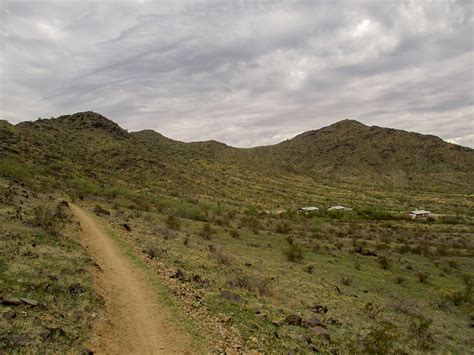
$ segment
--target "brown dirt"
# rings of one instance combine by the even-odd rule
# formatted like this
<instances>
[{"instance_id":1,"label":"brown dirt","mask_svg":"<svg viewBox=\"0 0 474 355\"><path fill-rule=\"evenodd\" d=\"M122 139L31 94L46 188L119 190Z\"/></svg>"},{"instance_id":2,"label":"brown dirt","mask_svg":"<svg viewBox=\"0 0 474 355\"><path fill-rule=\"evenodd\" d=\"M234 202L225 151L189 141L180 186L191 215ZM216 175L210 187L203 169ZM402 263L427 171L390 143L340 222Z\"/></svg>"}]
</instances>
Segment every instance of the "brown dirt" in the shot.
<instances>
[{"instance_id":1,"label":"brown dirt","mask_svg":"<svg viewBox=\"0 0 474 355\"><path fill-rule=\"evenodd\" d=\"M98 291L105 299L108 321L98 321L94 328L94 336L89 345L90 349L96 353L109 354L129 353L133 354L184 353L194 353L190 336L173 327L169 312L157 303L157 297L156 293L149 284L143 271L135 266L122 253L109 236L105 234L97 224L94 219L79 207L71 204L71 209L76 219L80 222L83 239L93 259L99 265L101 272L97 273L96 284Z\"/></svg>"}]
</instances>

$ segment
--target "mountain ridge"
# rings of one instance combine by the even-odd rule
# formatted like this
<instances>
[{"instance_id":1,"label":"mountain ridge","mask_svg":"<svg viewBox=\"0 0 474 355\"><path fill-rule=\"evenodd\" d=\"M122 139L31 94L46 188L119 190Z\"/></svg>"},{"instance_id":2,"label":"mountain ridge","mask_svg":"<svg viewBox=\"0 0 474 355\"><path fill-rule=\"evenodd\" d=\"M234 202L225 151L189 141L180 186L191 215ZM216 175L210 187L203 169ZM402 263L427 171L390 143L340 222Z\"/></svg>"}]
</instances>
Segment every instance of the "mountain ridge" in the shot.
<instances>
[{"instance_id":1,"label":"mountain ridge","mask_svg":"<svg viewBox=\"0 0 474 355\"><path fill-rule=\"evenodd\" d=\"M10 159L36 175L47 181L54 179L54 184L84 179L90 184L109 185L129 185L139 187L149 185L165 193L204 195L209 197L234 199L241 193L245 198L262 202L273 197L265 192L272 190L272 185L279 186L277 191L282 201L290 197L285 191L288 184L300 184L304 191L315 184L319 186L336 184L351 189L357 186L470 193L474 192L469 183L474 177L474 150L442 141L440 138L398 130L365 125L355 120L344 120L318 130L308 131L275 145L250 148L236 148L216 141L182 142L168 138L152 130L128 132L106 117L89 111L12 125L0 125L0 159Z\"/></svg>"}]
</instances>

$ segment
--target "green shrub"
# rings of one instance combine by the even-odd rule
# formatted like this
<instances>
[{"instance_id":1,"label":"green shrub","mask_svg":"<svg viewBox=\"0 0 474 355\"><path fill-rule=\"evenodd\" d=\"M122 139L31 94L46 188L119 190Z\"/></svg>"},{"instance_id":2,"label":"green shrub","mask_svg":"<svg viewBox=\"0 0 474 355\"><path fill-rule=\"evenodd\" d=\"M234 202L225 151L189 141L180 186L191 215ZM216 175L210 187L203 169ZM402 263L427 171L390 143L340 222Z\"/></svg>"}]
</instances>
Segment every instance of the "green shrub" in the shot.
<instances>
[{"instance_id":1,"label":"green shrub","mask_svg":"<svg viewBox=\"0 0 474 355\"><path fill-rule=\"evenodd\" d=\"M90 195L98 195L101 190L99 186L94 182L88 179L84 178L76 177L71 180L70 184L73 189L78 195L81 198L83 198Z\"/></svg>"},{"instance_id":2,"label":"green shrub","mask_svg":"<svg viewBox=\"0 0 474 355\"><path fill-rule=\"evenodd\" d=\"M0 176L11 179L21 181L19 182L28 183L33 175L30 169L24 165L21 164L12 159L7 158L0 160Z\"/></svg>"},{"instance_id":3,"label":"green shrub","mask_svg":"<svg viewBox=\"0 0 474 355\"><path fill-rule=\"evenodd\" d=\"M390 262L388 258L386 256L380 255L377 259L379 264L382 269L386 270L390 268Z\"/></svg>"},{"instance_id":4,"label":"green shrub","mask_svg":"<svg viewBox=\"0 0 474 355\"><path fill-rule=\"evenodd\" d=\"M433 349L433 342L434 342L432 333L430 331L430 327L432 323L432 320L426 318L421 315L416 315L414 320L410 323L409 328L409 332L415 341L418 348L423 351L428 351Z\"/></svg>"},{"instance_id":5,"label":"green shrub","mask_svg":"<svg viewBox=\"0 0 474 355\"><path fill-rule=\"evenodd\" d=\"M175 230L179 230L180 228L180 220L174 216L173 215L169 215L171 216L168 216L165 222L168 227L169 228Z\"/></svg>"},{"instance_id":6,"label":"green shrub","mask_svg":"<svg viewBox=\"0 0 474 355\"><path fill-rule=\"evenodd\" d=\"M400 350L396 346L397 342L399 338L399 334L394 325L387 321L383 321L377 325L372 327L369 333L364 337L360 340L359 347L359 352L366 354L398 354Z\"/></svg>"},{"instance_id":7,"label":"green shrub","mask_svg":"<svg viewBox=\"0 0 474 355\"><path fill-rule=\"evenodd\" d=\"M203 227L199 234L202 237L207 240L210 240L217 232L216 230L211 227L209 223L206 223Z\"/></svg>"},{"instance_id":8,"label":"green shrub","mask_svg":"<svg viewBox=\"0 0 474 355\"><path fill-rule=\"evenodd\" d=\"M284 253L288 261L297 263L298 262L302 261L304 257L303 253L303 249L296 243L291 243L288 248L284 250Z\"/></svg>"},{"instance_id":9,"label":"green shrub","mask_svg":"<svg viewBox=\"0 0 474 355\"><path fill-rule=\"evenodd\" d=\"M268 296L272 294L271 285L271 278L264 278L259 275L255 273L247 273L240 270L234 270L234 278L228 282L231 286L246 289L251 292L257 296Z\"/></svg>"},{"instance_id":10,"label":"green shrub","mask_svg":"<svg viewBox=\"0 0 474 355\"><path fill-rule=\"evenodd\" d=\"M185 201L181 201L176 203L174 207L175 212L174 215L182 218L205 222L207 219L206 213L198 206L194 204Z\"/></svg>"},{"instance_id":11,"label":"green shrub","mask_svg":"<svg viewBox=\"0 0 474 355\"><path fill-rule=\"evenodd\" d=\"M64 225L64 220L62 214L58 211L54 210L50 210L42 205L38 205L33 208L33 224L41 228L46 232L54 236L59 235Z\"/></svg>"}]
</instances>

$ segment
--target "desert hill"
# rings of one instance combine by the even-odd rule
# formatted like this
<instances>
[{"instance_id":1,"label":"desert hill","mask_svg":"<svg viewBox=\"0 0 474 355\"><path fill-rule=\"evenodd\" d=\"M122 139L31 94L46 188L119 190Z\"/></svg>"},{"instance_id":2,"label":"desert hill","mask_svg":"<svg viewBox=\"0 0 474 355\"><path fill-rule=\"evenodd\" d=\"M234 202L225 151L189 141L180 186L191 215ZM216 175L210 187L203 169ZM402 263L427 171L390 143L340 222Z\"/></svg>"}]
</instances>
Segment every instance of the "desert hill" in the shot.
<instances>
[{"instance_id":1,"label":"desert hill","mask_svg":"<svg viewBox=\"0 0 474 355\"><path fill-rule=\"evenodd\" d=\"M352 120L345 120L321 129L307 132L275 145L245 149L231 147L215 141L186 143L173 140L151 130L129 133L114 122L95 112L83 112L56 118L24 122L14 125L4 122L0 126L1 147L0 158L18 166L14 170L37 183L52 186L64 185L94 190L102 190L116 187L178 196L182 194L213 199L225 199L237 202L252 201L263 205L292 198L296 204L306 201L309 195L318 194L334 185L350 190L365 186L380 188L425 191L473 193L472 182L474 178L474 150L445 142L437 137L379 127L369 127Z\"/></svg>"}]
</instances>

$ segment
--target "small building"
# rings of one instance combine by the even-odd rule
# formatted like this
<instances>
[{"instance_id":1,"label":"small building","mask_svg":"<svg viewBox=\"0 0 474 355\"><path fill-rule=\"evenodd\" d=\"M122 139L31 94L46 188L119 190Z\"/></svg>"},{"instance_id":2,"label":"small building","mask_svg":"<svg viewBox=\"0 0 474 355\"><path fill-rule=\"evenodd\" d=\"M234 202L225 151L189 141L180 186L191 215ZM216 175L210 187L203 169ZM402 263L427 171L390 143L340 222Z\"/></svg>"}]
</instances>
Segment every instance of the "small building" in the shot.
<instances>
[{"instance_id":1,"label":"small building","mask_svg":"<svg viewBox=\"0 0 474 355\"><path fill-rule=\"evenodd\" d=\"M301 212L307 214L305 213L315 212L319 211L319 208L314 206L309 206L305 207L302 207L298 209L297 213L299 214Z\"/></svg>"},{"instance_id":2,"label":"small building","mask_svg":"<svg viewBox=\"0 0 474 355\"><path fill-rule=\"evenodd\" d=\"M352 209L353 208L349 208L344 206L336 205L338 206L333 206L329 208L328 207L328 211L351 211Z\"/></svg>"},{"instance_id":3,"label":"small building","mask_svg":"<svg viewBox=\"0 0 474 355\"><path fill-rule=\"evenodd\" d=\"M431 212L426 210L412 210L414 211L410 211L410 216L412 219L423 218L427 218L431 216Z\"/></svg>"}]
</instances>

